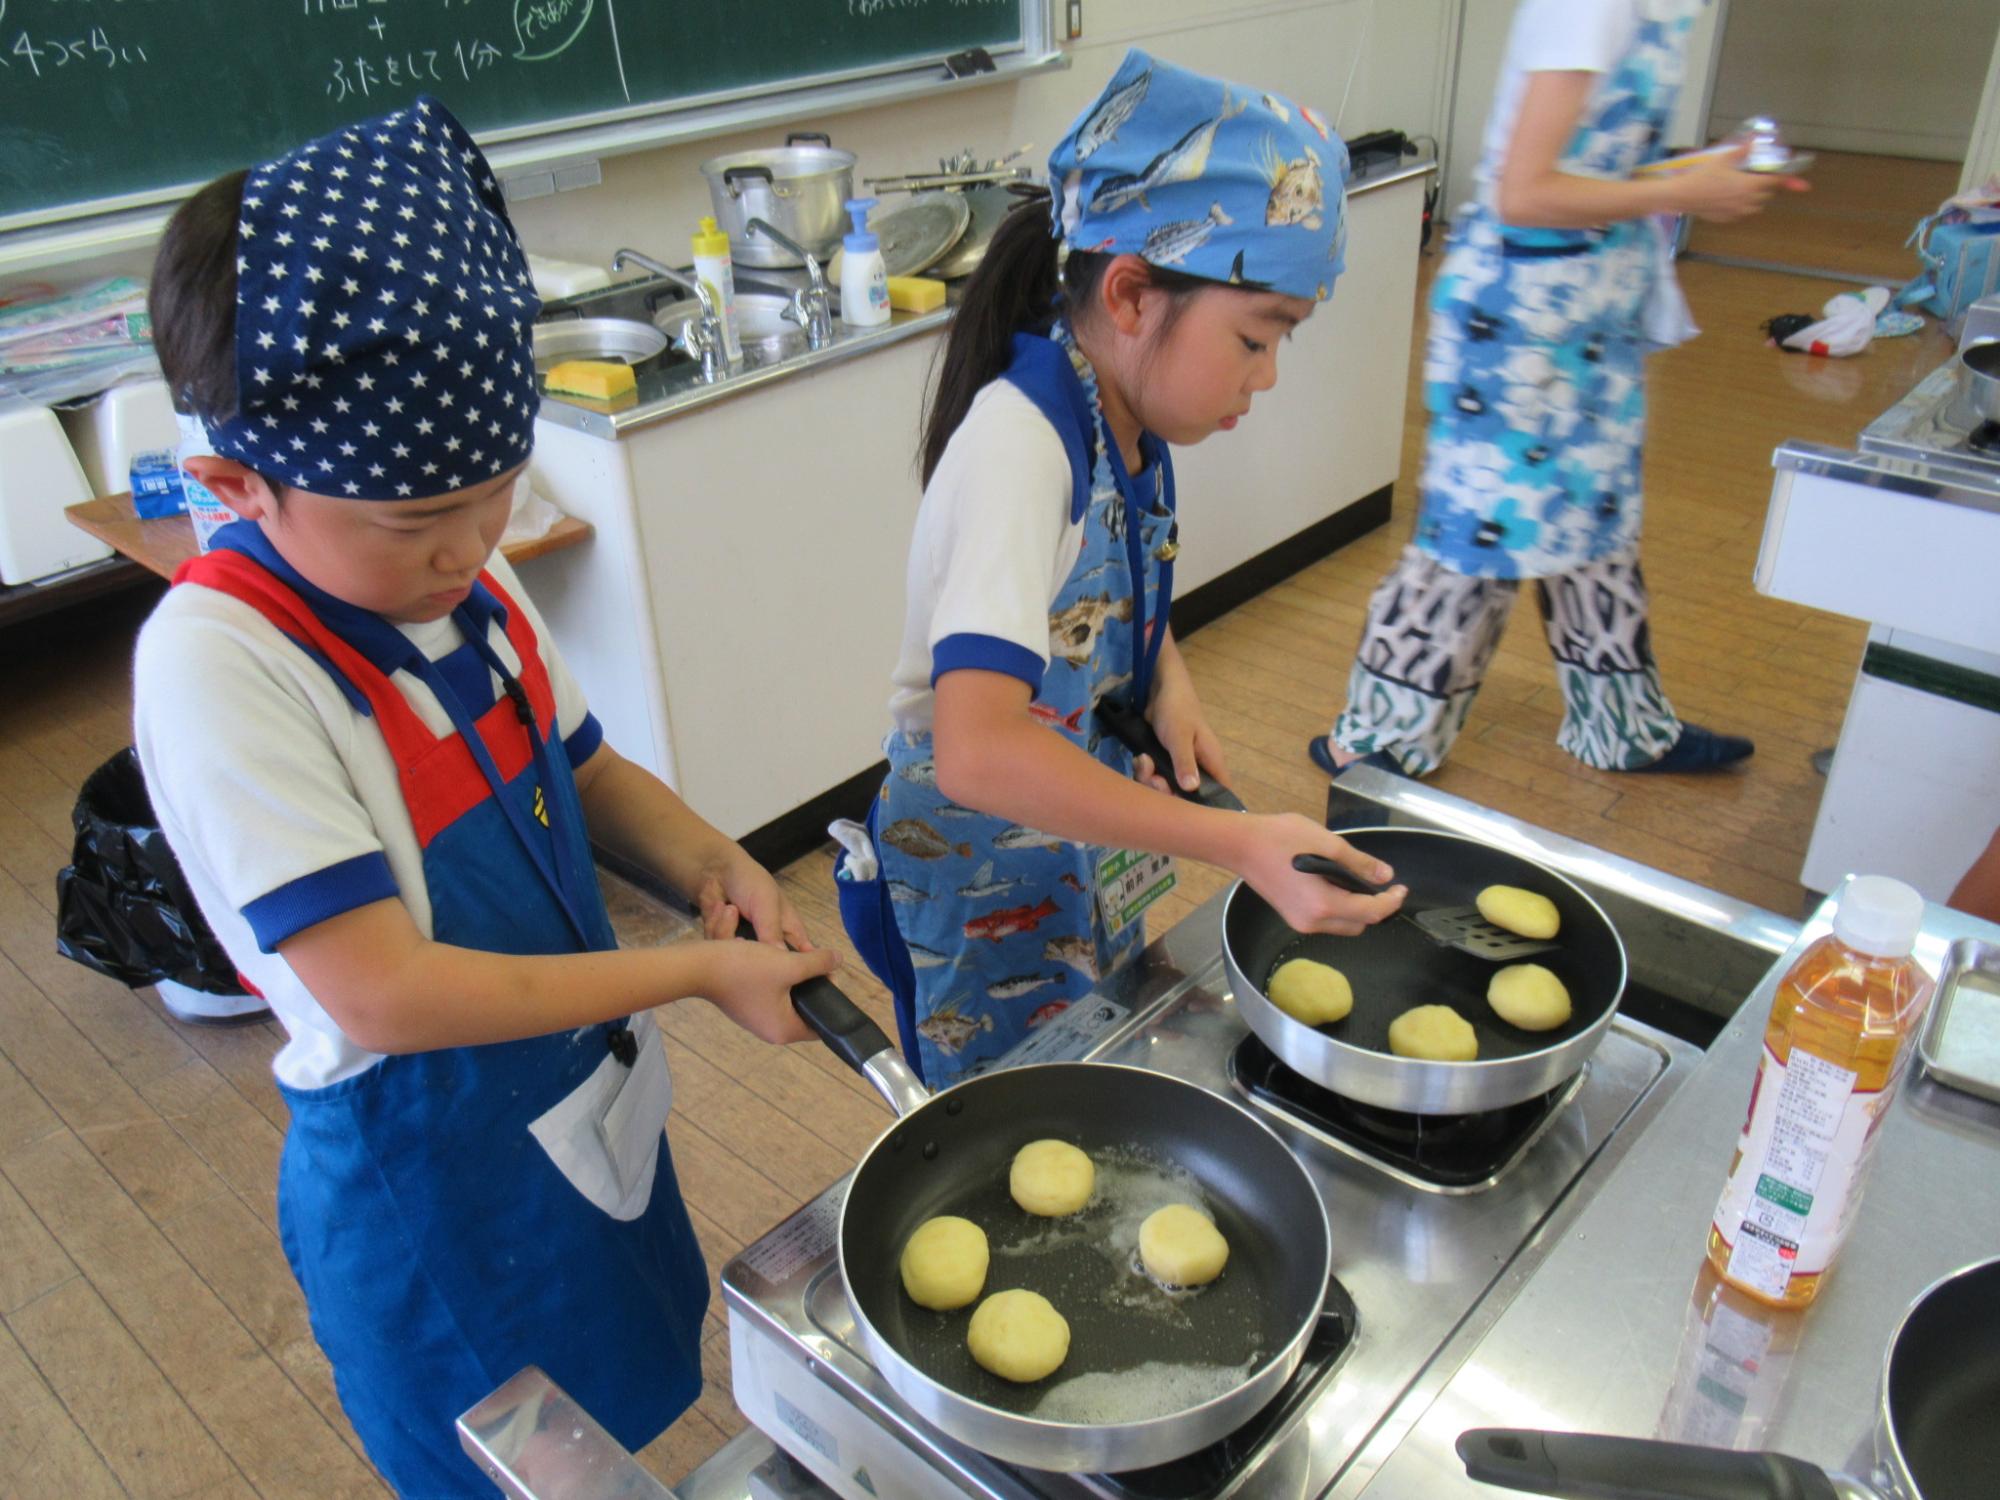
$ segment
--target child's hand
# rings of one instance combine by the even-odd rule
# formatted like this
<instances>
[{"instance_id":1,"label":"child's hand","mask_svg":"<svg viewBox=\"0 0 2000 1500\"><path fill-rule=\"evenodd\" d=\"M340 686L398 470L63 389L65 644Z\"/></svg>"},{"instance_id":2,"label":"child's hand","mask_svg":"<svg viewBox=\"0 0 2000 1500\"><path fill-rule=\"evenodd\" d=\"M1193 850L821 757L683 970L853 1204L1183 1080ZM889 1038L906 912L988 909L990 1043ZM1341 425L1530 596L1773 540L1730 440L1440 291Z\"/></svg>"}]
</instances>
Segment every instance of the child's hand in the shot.
<instances>
[{"instance_id":1,"label":"child's hand","mask_svg":"<svg viewBox=\"0 0 2000 1500\"><path fill-rule=\"evenodd\" d=\"M737 849L740 858L705 874L695 894L706 937L722 940L736 936L745 919L759 942L806 951L813 947L802 921L770 873Z\"/></svg>"},{"instance_id":2,"label":"child's hand","mask_svg":"<svg viewBox=\"0 0 2000 1500\"><path fill-rule=\"evenodd\" d=\"M1688 169L1673 181L1674 208L1712 222L1732 222L1761 212L1771 197L1781 190L1798 192L1809 191L1809 184L1798 178L1744 170L1749 146L1740 145Z\"/></svg>"},{"instance_id":3,"label":"child's hand","mask_svg":"<svg viewBox=\"0 0 2000 1500\"><path fill-rule=\"evenodd\" d=\"M1134 775L1141 783L1166 793L1174 790L1166 778L1169 770L1182 789L1191 791L1198 787L1204 769L1217 781L1228 786L1230 779L1219 739L1208 724L1190 678L1184 671L1174 674L1163 673L1146 717L1173 758L1172 768L1156 766L1149 755L1135 757Z\"/></svg>"},{"instance_id":4,"label":"child's hand","mask_svg":"<svg viewBox=\"0 0 2000 1500\"><path fill-rule=\"evenodd\" d=\"M723 1013L748 1032L766 1042L781 1044L811 1040L815 1035L791 1005L790 989L814 977L831 974L838 965L838 954L830 948L799 952L767 944L744 941L717 941L709 944L703 993Z\"/></svg>"},{"instance_id":5,"label":"child's hand","mask_svg":"<svg viewBox=\"0 0 2000 1500\"><path fill-rule=\"evenodd\" d=\"M1291 861L1301 852L1331 857L1362 878L1379 884L1394 878L1392 867L1356 849L1305 816L1289 814L1246 816L1246 852L1237 869L1242 878L1270 903L1280 917L1296 931L1352 936L1398 910L1408 892L1398 885L1378 896L1368 897L1345 891L1323 878L1293 870Z\"/></svg>"}]
</instances>

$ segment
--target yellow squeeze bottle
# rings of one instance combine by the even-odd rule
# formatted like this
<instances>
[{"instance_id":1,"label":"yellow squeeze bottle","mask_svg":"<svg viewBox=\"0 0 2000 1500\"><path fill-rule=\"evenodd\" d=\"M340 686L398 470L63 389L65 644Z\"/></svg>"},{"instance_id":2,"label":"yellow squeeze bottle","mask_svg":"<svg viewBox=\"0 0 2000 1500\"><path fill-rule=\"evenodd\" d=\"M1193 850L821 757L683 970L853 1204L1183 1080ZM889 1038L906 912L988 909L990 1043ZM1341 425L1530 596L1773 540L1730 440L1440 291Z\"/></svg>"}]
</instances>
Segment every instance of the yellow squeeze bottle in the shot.
<instances>
[{"instance_id":1,"label":"yellow squeeze bottle","mask_svg":"<svg viewBox=\"0 0 2000 1500\"><path fill-rule=\"evenodd\" d=\"M1908 1062L1908 1041L1932 992L1932 979L1910 956L1923 919L1923 899L1907 885L1882 876L1852 878L1841 894L1831 933L1808 948L1780 981L1773 1002L1746 1121L1707 1238L1708 1259L1727 1284L1776 1306L1802 1307L1814 1300L1854 1218L1876 1134Z\"/></svg>"},{"instance_id":2,"label":"yellow squeeze bottle","mask_svg":"<svg viewBox=\"0 0 2000 1500\"><path fill-rule=\"evenodd\" d=\"M720 230L714 216L703 216L692 239L695 279L707 289L722 327L725 357L730 364L740 362L743 356L737 321L733 267L727 235Z\"/></svg>"}]
</instances>

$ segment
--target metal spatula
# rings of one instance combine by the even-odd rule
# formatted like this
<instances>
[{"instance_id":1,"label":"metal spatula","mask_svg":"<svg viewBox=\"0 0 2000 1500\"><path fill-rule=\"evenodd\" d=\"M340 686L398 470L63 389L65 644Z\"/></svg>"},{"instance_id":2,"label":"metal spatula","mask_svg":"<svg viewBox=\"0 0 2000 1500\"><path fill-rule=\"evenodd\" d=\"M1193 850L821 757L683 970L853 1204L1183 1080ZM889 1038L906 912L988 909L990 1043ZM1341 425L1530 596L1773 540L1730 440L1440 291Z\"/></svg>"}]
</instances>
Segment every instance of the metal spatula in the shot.
<instances>
[{"instance_id":1,"label":"metal spatula","mask_svg":"<svg viewBox=\"0 0 2000 1500\"><path fill-rule=\"evenodd\" d=\"M1483 918L1475 906L1440 907L1413 909L1407 902L1395 915L1413 924L1432 942L1493 963L1515 962L1557 949L1559 945L1552 941L1531 939L1512 933ZM1364 895L1377 895L1387 888L1361 878L1333 860L1314 854L1295 855L1292 866L1301 872L1318 875L1343 888Z\"/></svg>"}]
</instances>

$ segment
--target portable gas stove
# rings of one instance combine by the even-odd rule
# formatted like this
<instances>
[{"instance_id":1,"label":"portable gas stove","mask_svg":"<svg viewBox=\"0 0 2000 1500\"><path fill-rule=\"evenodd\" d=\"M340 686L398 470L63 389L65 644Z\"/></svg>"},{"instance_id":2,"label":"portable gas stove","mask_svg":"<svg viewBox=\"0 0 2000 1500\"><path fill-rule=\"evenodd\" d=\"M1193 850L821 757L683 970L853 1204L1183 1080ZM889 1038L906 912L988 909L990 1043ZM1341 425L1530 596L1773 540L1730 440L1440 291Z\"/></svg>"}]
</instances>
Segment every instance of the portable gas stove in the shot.
<instances>
[{"instance_id":1,"label":"portable gas stove","mask_svg":"<svg viewBox=\"0 0 2000 1500\"><path fill-rule=\"evenodd\" d=\"M1963 402L1959 361L1953 357L1931 373L1894 406L1861 431L1859 449L1924 465L1929 469L2000 491L2000 422L1982 421ZM1976 343L2000 338L2000 295L1981 299L1968 310L1959 335L1959 353Z\"/></svg>"},{"instance_id":2,"label":"portable gas stove","mask_svg":"<svg viewBox=\"0 0 2000 1500\"><path fill-rule=\"evenodd\" d=\"M863 1357L836 1262L835 1241L844 1184L835 1185L724 1268L736 1401L749 1420L791 1456L774 1455L749 1432L680 1486L684 1500L835 1494L849 1500L914 1500L958 1494L1003 1500L1192 1500L1196 1497L1357 1495L1644 1127L1691 1070L1705 1041L1789 942L1796 924L1398 779L1358 770L1336 787L1330 823L1446 827L1507 846L1564 872L1598 898L1626 938L1633 976L1619 1016L1582 1072L1546 1097L1484 1117L1426 1118L1357 1107L1303 1082L1276 1063L1239 1018L1220 965L1221 896L1187 917L1080 1013L1066 1043L1046 1026L1034 1039L1038 1058L1067 1055L1156 1069L1244 1101L1272 1123L1316 1179L1333 1224L1336 1278L1319 1331L1296 1375L1270 1405L1224 1441L1167 1466L1118 1474L1056 1474L1007 1466L941 1435L902 1405Z\"/></svg>"}]
</instances>

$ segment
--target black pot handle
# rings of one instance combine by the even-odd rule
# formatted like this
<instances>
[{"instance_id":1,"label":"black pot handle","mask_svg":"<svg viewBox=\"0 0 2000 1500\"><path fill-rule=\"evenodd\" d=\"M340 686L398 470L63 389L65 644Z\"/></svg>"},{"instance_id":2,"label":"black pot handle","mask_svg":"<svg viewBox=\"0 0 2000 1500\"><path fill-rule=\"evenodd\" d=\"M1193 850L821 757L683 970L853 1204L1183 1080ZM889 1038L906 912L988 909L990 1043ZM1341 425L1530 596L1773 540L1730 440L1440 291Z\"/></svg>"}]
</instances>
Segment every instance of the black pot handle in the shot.
<instances>
[{"instance_id":1,"label":"black pot handle","mask_svg":"<svg viewBox=\"0 0 2000 1500\"><path fill-rule=\"evenodd\" d=\"M1522 1492L1584 1500L1662 1500L1669 1496L1687 1500L1838 1500L1839 1492L1827 1474L1816 1466L1784 1454L1739 1452L1605 1435L1490 1428L1461 1433L1455 1447L1470 1479Z\"/></svg>"},{"instance_id":2,"label":"black pot handle","mask_svg":"<svg viewBox=\"0 0 2000 1500\"><path fill-rule=\"evenodd\" d=\"M1203 771L1198 786L1192 790L1184 789L1174 777L1172 756L1142 712L1120 699L1103 699L1096 706L1096 713L1101 724L1134 753L1151 756L1157 772L1167 778L1175 794L1183 799L1227 811L1242 812L1248 810L1242 800L1230 789Z\"/></svg>"},{"instance_id":3,"label":"black pot handle","mask_svg":"<svg viewBox=\"0 0 2000 1500\"><path fill-rule=\"evenodd\" d=\"M790 995L795 1010L838 1058L859 1073L867 1062L893 1046L886 1035L841 989L825 976L816 976L793 988Z\"/></svg>"},{"instance_id":4,"label":"black pot handle","mask_svg":"<svg viewBox=\"0 0 2000 1500\"><path fill-rule=\"evenodd\" d=\"M802 143L815 143L828 148L832 146L830 135L819 131L793 131L786 134L785 145L789 147Z\"/></svg>"},{"instance_id":5,"label":"black pot handle","mask_svg":"<svg viewBox=\"0 0 2000 1500\"><path fill-rule=\"evenodd\" d=\"M760 181L767 187L773 186L775 179L770 168L759 165L726 168L722 175L724 187L734 196L739 196L742 190L740 184L749 181Z\"/></svg>"}]
</instances>

